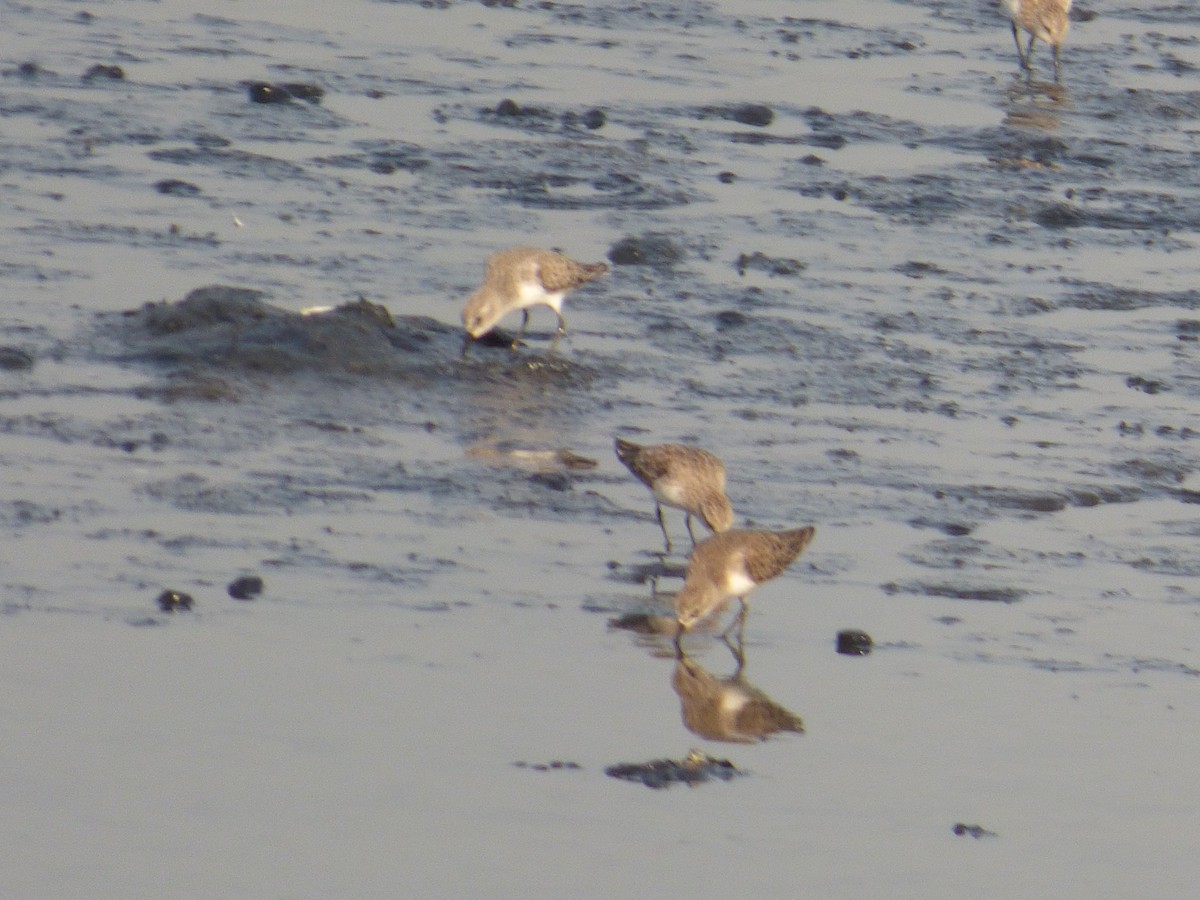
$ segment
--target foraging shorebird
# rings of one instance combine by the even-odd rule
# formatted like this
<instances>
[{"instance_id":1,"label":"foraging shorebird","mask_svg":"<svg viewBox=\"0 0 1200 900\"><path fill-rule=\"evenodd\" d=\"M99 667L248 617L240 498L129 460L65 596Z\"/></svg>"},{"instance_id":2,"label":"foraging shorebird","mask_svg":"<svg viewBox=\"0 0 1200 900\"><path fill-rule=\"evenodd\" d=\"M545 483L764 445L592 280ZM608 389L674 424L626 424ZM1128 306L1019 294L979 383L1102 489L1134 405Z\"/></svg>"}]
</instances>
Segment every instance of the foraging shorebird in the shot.
<instances>
[{"instance_id":1,"label":"foraging shorebird","mask_svg":"<svg viewBox=\"0 0 1200 900\"><path fill-rule=\"evenodd\" d=\"M809 527L782 531L748 530L733 530L714 535L695 547L686 570L684 585L675 598L675 608L680 634L690 629L698 622L721 613L735 596L741 605L738 616L726 632L743 623L748 609L746 598L754 588L777 577L794 561L813 539L815 528Z\"/></svg>"},{"instance_id":2,"label":"foraging shorebird","mask_svg":"<svg viewBox=\"0 0 1200 900\"><path fill-rule=\"evenodd\" d=\"M696 542L692 527L692 517L699 517L714 534L728 530L733 523L734 513L725 493L725 468L720 459L706 450L679 444L640 445L617 437L614 442L616 455L629 471L651 490L655 499L656 517L663 534L667 553L672 547L662 512L662 504L683 510L686 515L686 526L694 547Z\"/></svg>"},{"instance_id":3,"label":"foraging shorebird","mask_svg":"<svg viewBox=\"0 0 1200 900\"><path fill-rule=\"evenodd\" d=\"M566 293L607 272L608 266L604 262L593 264L579 263L555 251L529 247L518 247L495 253L487 260L484 282L469 299L462 313L462 322L469 336L476 340L491 331L508 312L521 310L523 314L522 327L513 342L514 350L525 332L533 306L546 305L554 311L559 321L555 341L565 332L566 323L561 311L562 303Z\"/></svg>"}]
</instances>

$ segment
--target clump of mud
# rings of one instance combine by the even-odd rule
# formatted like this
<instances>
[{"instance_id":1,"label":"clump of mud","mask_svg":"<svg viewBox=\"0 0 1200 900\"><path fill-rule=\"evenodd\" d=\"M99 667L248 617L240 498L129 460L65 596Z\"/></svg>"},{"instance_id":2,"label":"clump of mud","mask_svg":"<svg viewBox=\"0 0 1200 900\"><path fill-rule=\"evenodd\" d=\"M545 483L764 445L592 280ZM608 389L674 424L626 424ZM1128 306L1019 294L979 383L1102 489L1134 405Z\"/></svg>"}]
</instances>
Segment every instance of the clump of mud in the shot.
<instances>
[{"instance_id":1,"label":"clump of mud","mask_svg":"<svg viewBox=\"0 0 1200 900\"><path fill-rule=\"evenodd\" d=\"M728 760L715 758L699 750L693 750L683 760L659 759L643 763L626 763L609 766L605 771L610 777L639 782L653 789L662 789L681 783L690 787L714 780L728 781L737 776L746 774Z\"/></svg>"},{"instance_id":2,"label":"clump of mud","mask_svg":"<svg viewBox=\"0 0 1200 900\"><path fill-rule=\"evenodd\" d=\"M301 314L269 304L262 292L242 287L215 285L195 289L178 302L148 303L139 308L100 316L95 351L105 358L154 366L167 372L171 383L159 391L163 400L191 399L220 401L238 398L240 377L255 376L257 382L303 373L393 379L431 388L460 383L494 384L497 380L547 384L558 387L587 386L592 375L586 367L558 354L544 355L473 343L469 355L461 328L424 316L393 316L385 307L362 300Z\"/></svg>"}]
</instances>

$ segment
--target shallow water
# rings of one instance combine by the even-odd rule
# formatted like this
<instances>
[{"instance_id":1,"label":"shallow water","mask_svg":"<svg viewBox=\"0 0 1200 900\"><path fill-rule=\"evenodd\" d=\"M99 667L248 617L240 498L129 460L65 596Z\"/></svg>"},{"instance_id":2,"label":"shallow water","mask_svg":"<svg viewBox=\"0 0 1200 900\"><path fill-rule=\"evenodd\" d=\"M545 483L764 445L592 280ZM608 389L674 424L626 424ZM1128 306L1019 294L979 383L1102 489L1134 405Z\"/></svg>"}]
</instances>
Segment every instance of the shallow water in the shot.
<instances>
[{"instance_id":1,"label":"shallow water","mask_svg":"<svg viewBox=\"0 0 1200 900\"><path fill-rule=\"evenodd\" d=\"M606 895L897 897L1182 895L1196 881L1197 621L1197 239L1198 13L1181 3L1081 9L1064 51L1064 85L1019 80L1009 27L991 2L735 2L510 6L468 3L208 4L2 5L0 219L5 228L0 370L2 704L5 896L445 896L555 897L595 882ZM685 728L668 645L607 626L612 617L665 610L646 582L661 543L649 496L611 454L615 432L640 440L695 440L725 459L738 521L766 528L816 524L817 539L791 571L753 595L744 679L803 720L806 731L751 745L706 739ZM525 349L459 348L457 317L490 252L517 242L557 247L587 262L635 245L645 257L567 298L568 336L549 354L550 313L538 311ZM240 325L164 343L132 312L214 283L260 290L290 344ZM297 324L302 308L359 301L385 306L409 335L401 346L365 330L360 358ZM684 757L693 746L732 762L748 777L656 791L604 775L610 765ZM247 81L315 83L320 103L251 104ZM721 643L699 635L687 649L717 679L735 670ZM837 630L864 628L878 645L865 659L834 654ZM267 590L250 604L228 598L225 586L243 572L262 575ZM194 596L193 612L162 613L154 601L165 588ZM566 468L551 453L565 447L599 465ZM95 64L120 66L125 78L81 77Z\"/></svg>"}]
</instances>

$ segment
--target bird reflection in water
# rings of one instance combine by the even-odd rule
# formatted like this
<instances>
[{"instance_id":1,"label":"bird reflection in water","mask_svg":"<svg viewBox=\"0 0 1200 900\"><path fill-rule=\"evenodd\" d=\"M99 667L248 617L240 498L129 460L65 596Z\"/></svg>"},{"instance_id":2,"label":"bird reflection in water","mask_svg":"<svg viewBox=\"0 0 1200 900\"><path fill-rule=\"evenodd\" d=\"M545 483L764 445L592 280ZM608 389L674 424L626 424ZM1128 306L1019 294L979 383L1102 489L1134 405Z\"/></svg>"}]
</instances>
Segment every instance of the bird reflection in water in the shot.
<instances>
[{"instance_id":1,"label":"bird reflection in water","mask_svg":"<svg viewBox=\"0 0 1200 900\"><path fill-rule=\"evenodd\" d=\"M744 680L745 661L743 645L726 641L738 666L731 676L720 678L713 675L684 654L678 643L672 686L680 698L683 723L688 730L705 739L737 743L758 743L782 732L805 733L802 719L775 702L762 691Z\"/></svg>"},{"instance_id":2,"label":"bird reflection in water","mask_svg":"<svg viewBox=\"0 0 1200 900\"><path fill-rule=\"evenodd\" d=\"M1015 80L1006 92L1007 105L1004 122L1007 127L1045 132L1058 132L1062 124L1061 114L1072 109L1070 93L1063 85L1034 80L1024 81Z\"/></svg>"}]
</instances>

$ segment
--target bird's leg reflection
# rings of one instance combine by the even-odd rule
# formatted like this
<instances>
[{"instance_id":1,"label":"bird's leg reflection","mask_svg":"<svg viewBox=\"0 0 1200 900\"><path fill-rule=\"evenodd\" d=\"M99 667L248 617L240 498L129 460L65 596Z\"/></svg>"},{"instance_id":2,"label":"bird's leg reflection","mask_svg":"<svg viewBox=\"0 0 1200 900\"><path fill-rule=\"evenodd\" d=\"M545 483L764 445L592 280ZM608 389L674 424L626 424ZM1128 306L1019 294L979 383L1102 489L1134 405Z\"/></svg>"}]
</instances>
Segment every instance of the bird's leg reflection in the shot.
<instances>
[{"instance_id":1,"label":"bird's leg reflection","mask_svg":"<svg viewBox=\"0 0 1200 900\"><path fill-rule=\"evenodd\" d=\"M724 635L720 638L730 651L736 663L736 668L732 677L735 679L740 679L746 664L745 657L743 635L739 631L736 641L731 641L728 635Z\"/></svg>"}]
</instances>

